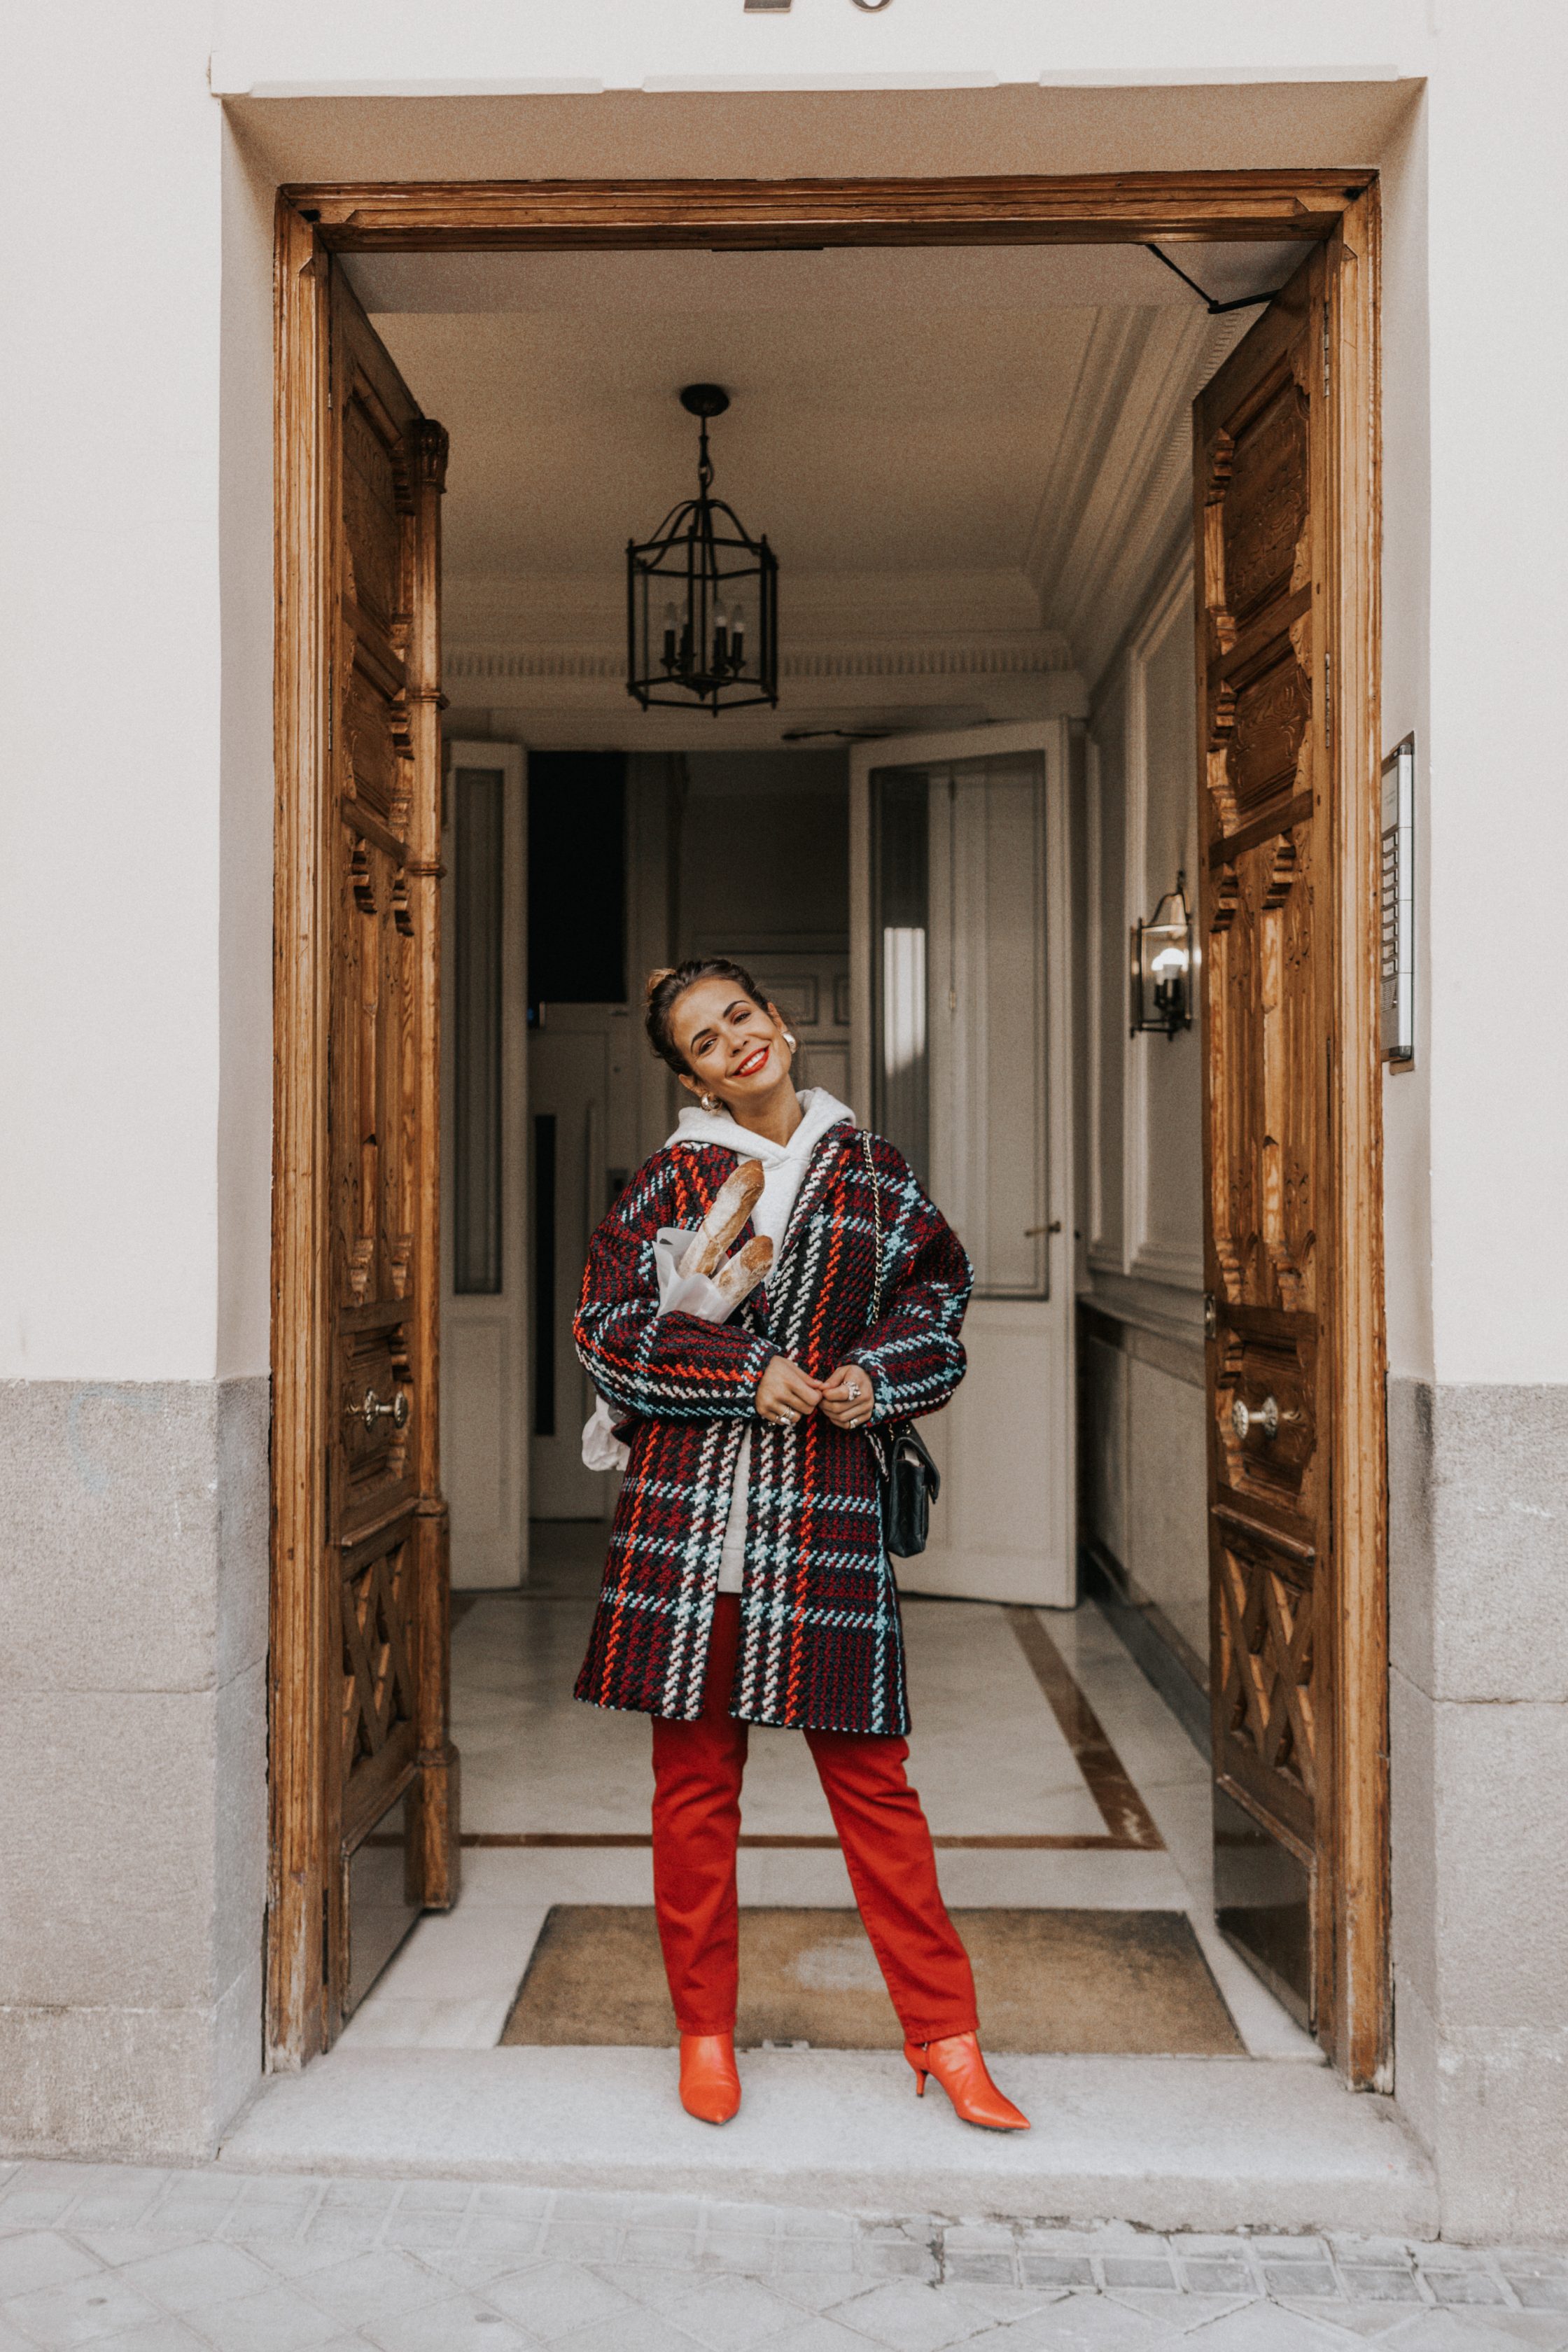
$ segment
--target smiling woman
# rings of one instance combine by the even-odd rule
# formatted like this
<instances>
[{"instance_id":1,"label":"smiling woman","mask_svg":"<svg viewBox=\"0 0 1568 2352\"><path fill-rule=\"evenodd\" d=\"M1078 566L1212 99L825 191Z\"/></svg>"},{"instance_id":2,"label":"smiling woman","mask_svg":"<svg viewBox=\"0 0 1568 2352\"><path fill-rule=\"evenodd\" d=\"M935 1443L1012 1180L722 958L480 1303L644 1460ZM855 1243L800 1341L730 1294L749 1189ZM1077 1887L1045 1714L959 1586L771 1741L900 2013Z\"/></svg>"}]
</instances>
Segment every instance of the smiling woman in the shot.
<instances>
[{"instance_id":1,"label":"smiling woman","mask_svg":"<svg viewBox=\"0 0 1568 2352\"><path fill-rule=\"evenodd\" d=\"M727 2122L742 2100L733 2047L738 1985L737 1839L750 1723L805 1731L921 2089L934 2073L965 2119L998 2130L1027 2126L990 2081L978 2046L973 1972L941 1897L926 1817L904 1774L909 1722L898 1598L881 1528L876 1452L895 1426L944 1405L963 1376L960 1329L972 1280L964 1252L894 1147L857 1130L852 1114L823 1087L797 1094L790 1076L797 1041L743 967L714 957L653 974L646 1020L651 1044L696 1099L666 1145L628 1181L593 1239L575 1331L580 1354L630 1451L578 1697L654 1716L654 1879L659 1932L681 2042L681 2101L700 2120ZM719 1324L661 1309L655 1243L685 1240L696 1226L715 1251L771 1244L771 1273Z\"/></svg>"}]
</instances>

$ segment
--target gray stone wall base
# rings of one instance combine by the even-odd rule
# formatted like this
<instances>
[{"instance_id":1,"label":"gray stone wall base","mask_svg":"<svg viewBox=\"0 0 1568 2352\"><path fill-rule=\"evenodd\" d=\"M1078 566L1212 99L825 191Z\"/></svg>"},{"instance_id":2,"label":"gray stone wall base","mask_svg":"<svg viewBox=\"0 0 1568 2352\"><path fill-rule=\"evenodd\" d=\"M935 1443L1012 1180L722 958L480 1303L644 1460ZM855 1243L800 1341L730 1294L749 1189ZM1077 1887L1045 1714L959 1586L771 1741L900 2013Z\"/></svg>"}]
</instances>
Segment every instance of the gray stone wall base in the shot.
<instances>
[{"instance_id":1,"label":"gray stone wall base","mask_svg":"<svg viewBox=\"0 0 1568 2352\"><path fill-rule=\"evenodd\" d=\"M1568 1846L1568 1388L1449 1387L1390 1381L1393 1920L1397 2101L1436 2161L1444 2233L1466 2240L1561 2236L1568 2197L1568 1881L1559 1859Z\"/></svg>"},{"instance_id":2,"label":"gray stone wall base","mask_svg":"<svg viewBox=\"0 0 1568 2352\"><path fill-rule=\"evenodd\" d=\"M223 2132L251 2097L260 2076L261 1966L258 1955L253 1967L210 2009L0 2008L0 2156L183 2162L210 2158Z\"/></svg>"},{"instance_id":3,"label":"gray stone wall base","mask_svg":"<svg viewBox=\"0 0 1568 2352\"><path fill-rule=\"evenodd\" d=\"M0 1474L7 1542L0 1582L6 1639L0 1650L0 2153L194 2158L207 2156L260 2076L261 1947L266 1859L266 1654L268 1612L268 1382L260 1379L201 1384L0 1383Z\"/></svg>"}]
</instances>

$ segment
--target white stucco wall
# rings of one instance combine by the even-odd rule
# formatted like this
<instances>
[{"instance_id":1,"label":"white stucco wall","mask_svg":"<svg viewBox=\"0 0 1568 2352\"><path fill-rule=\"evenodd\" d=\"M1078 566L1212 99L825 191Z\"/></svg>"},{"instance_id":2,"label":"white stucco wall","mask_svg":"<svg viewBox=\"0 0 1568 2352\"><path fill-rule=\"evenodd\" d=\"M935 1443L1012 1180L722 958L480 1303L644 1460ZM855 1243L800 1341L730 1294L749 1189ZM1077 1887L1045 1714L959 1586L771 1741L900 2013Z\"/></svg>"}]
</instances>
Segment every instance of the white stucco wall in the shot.
<instances>
[{"instance_id":1,"label":"white stucco wall","mask_svg":"<svg viewBox=\"0 0 1568 2352\"><path fill-rule=\"evenodd\" d=\"M1384 752L1414 730L1417 746L1415 853L1420 918L1417 924L1416 1056L1415 1064L1384 1070L1385 1251L1389 1363L1396 1375L1433 1377L1430 1083L1432 1045L1428 874L1430 845L1430 706L1428 697L1430 500L1426 156L1426 112L1425 98L1391 139L1381 161L1384 249L1383 364L1384 437L1383 697L1380 738Z\"/></svg>"},{"instance_id":2,"label":"white stucco wall","mask_svg":"<svg viewBox=\"0 0 1568 2352\"><path fill-rule=\"evenodd\" d=\"M7 1108L0 1153L0 1377L157 1380L266 1370L270 1134L271 190L247 175L205 82L211 13L205 0L169 0L153 9L37 12L9 52L3 139L14 226L4 257L6 421L15 449L3 583L7 855L0 866L0 1081Z\"/></svg>"},{"instance_id":3,"label":"white stucco wall","mask_svg":"<svg viewBox=\"0 0 1568 2352\"><path fill-rule=\"evenodd\" d=\"M1114 6L1087 9L1071 0L973 0L960 12L947 0L897 0L873 16L843 0L795 0L790 13L745 16L737 0L684 0L679 11L648 9L645 0L594 0L567 12L541 0L472 0L437 13L405 0L343 0L325 10L306 0L220 0L214 60L214 89L278 95L331 90L460 92L973 87L1011 82L1209 82L1384 78L1424 71L1430 11L1423 0L1321 0L1310 14L1251 0L1208 0L1173 10L1166 0L1117 0Z\"/></svg>"},{"instance_id":4,"label":"white stucco wall","mask_svg":"<svg viewBox=\"0 0 1568 2352\"><path fill-rule=\"evenodd\" d=\"M1568 208L1568 12L1553 5L1487 6L1445 0L1429 110L1430 521L1430 1055L1435 1364L1442 1381L1563 1382L1568 1372L1568 1089L1557 1083L1561 906L1568 859L1568 794L1551 780L1561 730L1563 626L1568 612L1568 463L1559 389L1568 360L1568 319L1553 296L1555 255Z\"/></svg>"},{"instance_id":5,"label":"white stucco wall","mask_svg":"<svg viewBox=\"0 0 1568 2352\"><path fill-rule=\"evenodd\" d=\"M273 263L275 184L249 158L226 124L222 152L223 234L220 372L219 604L222 636L220 734L219 1085L216 1154L218 1255L215 1345L218 1377L264 1371L268 1368L272 1106L273 636Z\"/></svg>"},{"instance_id":6,"label":"white stucco wall","mask_svg":"<svg viewBox=\"0 0 1568 2352\"><path fill-rule=\"evenodd\" d=\"M13 27L0 144L14 179L4 257L6 429L12 453L2 583L6 856L0 862L0 1376L155 1378L208 1375L216 1364L219 666L218 508L221 118L205 88L204 0L166 0L157 8L40 11Z\"/></svg>"}]
</instances>

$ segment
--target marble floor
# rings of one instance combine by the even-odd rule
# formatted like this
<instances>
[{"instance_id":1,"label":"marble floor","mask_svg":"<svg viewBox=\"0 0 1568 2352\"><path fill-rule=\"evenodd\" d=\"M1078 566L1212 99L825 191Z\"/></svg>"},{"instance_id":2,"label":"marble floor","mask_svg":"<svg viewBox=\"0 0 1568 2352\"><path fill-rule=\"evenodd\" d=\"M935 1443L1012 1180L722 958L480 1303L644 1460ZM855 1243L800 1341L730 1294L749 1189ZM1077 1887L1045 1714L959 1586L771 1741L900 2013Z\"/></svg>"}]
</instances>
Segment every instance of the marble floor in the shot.
<instances>
[{"instance_id":1,"label":"marble floor","mask_svg":"<svg viewBox=\"0 0 1568 2352\"><path fill-rule=\"evenodd\" d=\"M913 1730L910 1768L937 1841L944 1894L951 1905L1180 1909L1187 1914L1250 2054L1319 2063L1319 2052L1213 1928L1207 1765L1098 1610L1030 1611L912 1597L905 1601ZM525 1591L458 1597L453 1637L452 1730L463 1759L464 1898L452 1913L422 1920L347 2027L342 2048L483 2049L495 2046L548 1907L556 1902L650 1903L648 1722L582 1706L570 1696L596 1591L605 1530L596 1524L536 1526L531 1582ZM805 1743L791 1732L754 1731L747 1773L739 1876L742 1903L849 1906L853 1896Z\"/></svg>"}]
</instances>

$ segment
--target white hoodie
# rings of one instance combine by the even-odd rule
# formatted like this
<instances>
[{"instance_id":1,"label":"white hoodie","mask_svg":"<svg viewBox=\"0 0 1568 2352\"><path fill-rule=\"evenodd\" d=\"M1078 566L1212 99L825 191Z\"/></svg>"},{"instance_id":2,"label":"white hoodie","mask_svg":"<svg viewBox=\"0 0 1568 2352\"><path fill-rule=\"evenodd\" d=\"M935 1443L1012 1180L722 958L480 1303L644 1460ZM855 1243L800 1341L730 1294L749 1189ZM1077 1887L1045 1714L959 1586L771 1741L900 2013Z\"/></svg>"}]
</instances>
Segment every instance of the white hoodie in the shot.
<instances>
[{"instance_id":1,"label":"white hoodie","mask_svg":"<svg viewBox=\"0 0 1568 2352\"><path fill-rule=\"evenodd\" d=\"M710 1113L696 1104L682 1111L668 1146L693 1143L719 1145L762 1163L764 1186L752 1213L753 1231L772 1240L778 1255L813 1152L824 1135L837 1123L853 1120L853 1113L825 1088L819 1087L798 1094L803 1118L787 1143L781 1145L740 1126L722 1112ZM718 1591L738 1593L742 1591L746 1530L751 1440L749 1428L742 1437L736 1465L720 1569Z\"/></svg>"}]
</instances>

